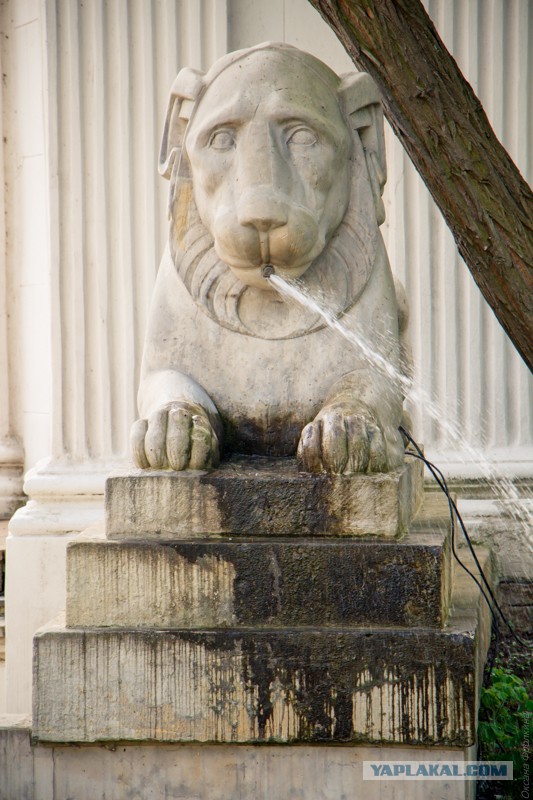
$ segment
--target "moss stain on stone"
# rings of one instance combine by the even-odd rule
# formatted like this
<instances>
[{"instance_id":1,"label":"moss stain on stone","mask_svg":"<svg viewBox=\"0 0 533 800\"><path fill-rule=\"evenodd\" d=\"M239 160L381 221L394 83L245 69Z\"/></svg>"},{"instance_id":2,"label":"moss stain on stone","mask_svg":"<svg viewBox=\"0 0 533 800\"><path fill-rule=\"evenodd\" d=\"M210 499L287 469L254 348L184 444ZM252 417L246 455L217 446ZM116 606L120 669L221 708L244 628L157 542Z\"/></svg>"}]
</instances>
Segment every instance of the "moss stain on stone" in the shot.
<instances>
[{"instance_id":1,"label":"moss stain on stone","mask_svg":"<svg viewBox=\"0 0 533 800\"><path fill-rule=\"evenodd\" d=\"M396 741L412 745L434 743L462 746L473 742L474 698L471 688L474 679L467 667L472 654L468 639L455 637L453 644L428 631L413 636L406 632L355 633L307 631L278 632L270 631L235 633L212 632L208 635L181 631L178 637L221 651L238 651L242 660L242 679L250 699L251 721L259 741L274 741L278 720L274 719L276 704L273 694L282 690L286 706L290 706L298 721L296 740L312 742L361 742ZM400 709L398 718L391 716L389 726L376 735L371 723L375 716L371 706L375 690L387 694L386 706ZM367 709L366 722L356 730L353 722L357 717L357 707ZM435 726L427 714L433 697L437 698ZM399 695L399 703L390 699L390 693Z\"/></svg>"}]
</instances>

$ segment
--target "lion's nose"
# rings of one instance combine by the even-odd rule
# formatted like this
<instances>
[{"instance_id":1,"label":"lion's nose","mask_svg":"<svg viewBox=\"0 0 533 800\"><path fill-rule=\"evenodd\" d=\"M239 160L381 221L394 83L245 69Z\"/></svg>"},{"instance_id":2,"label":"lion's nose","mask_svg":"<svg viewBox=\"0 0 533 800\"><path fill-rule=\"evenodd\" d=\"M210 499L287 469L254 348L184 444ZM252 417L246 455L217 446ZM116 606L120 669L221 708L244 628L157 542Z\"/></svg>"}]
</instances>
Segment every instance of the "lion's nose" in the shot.
<instances>
[{"instance_id":1,"label":"lion's nose","mask_svg":"<svg viewBox=\"0 0 533 800\"><path fill-rule=\"evenodd\" d=\"M254 189L245 193L238 203L238 220L240 225L254 227L261 232L266 232L287 224L288 218L288 212L287 203L282 199L278 198L273 195L271 187L254 187Z\"/></svg>"}]
</instances>

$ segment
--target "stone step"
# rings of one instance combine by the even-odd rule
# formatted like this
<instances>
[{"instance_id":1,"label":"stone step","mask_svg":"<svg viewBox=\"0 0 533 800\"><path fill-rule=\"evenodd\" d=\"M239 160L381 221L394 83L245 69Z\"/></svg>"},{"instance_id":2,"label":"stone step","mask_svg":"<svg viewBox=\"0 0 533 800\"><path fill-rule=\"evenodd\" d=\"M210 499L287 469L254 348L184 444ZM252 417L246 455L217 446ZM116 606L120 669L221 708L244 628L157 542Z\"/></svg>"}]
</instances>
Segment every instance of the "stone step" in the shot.
<instances>
[{"instance_id":1,"label":"stone step","mask_svg":"<svg viewBox=\"0 0 533 800\"><path fill-rule=\"evenodd\" d=\"M434 765L445 761L462 771L462 761L476 757L469 748L437 748L365 746L307 745L271 745L263 748L256 745L228 744L210 745L158 743L124 743L119 746L72 746L59 744L43 747L31 742L31 721L23 717L19 723L15 715L0 716L0 797L4 800L124 800L165 798L169 800L343 800L363 797L367 800L393 800L405 795L398 788L398 779L368 780L364 774L365 766L372 775L370 764L383 768L385 762L425 762ZM446 780L444 776L441 780L414 780L409 783L408 800L443 800L443 781L446 800L474 800L468 789L475 781Z\"/></svg>"},{"instance_id":2,"label":"stone step","mask_svg":"<svg viewBox=\"0 0 533 800\"><path fill-rule=\"evenodd\" d=\"M447 501L436 495L429 494L409 534L400 540L298 539L173 540L169 542L107 541L100 529L83 535L69 545L67 553L67 627L153 627L200 628L204 627L370 625L440 626L446 617L450 596L450 531Z\"/></svg>"},{"instance_id":3,"label":"stone step","mask_svg":"<svg viewBox=\"0 0 533 800\"><path fill-rule=\"evenodd\" d=\"M183 472L135 470L113 474L106 480L106 535L112 539L150 538L167 539L214 535L271 536L369 536L394 537L406 533L410 522L421 502L423 491L423 468L419 461L407 458L402 469L386 474L343 476L324 474L314 475L298 472L295 459L279 459L234 457L212 472Z\"/></svg>"},{"instance_id":4,"label":"stone step","mask_svg":"<svg viewBox=\"0 0 533 800\"><path fill-rule=\"evenodd\" d=\"M205 742L336 742L467 746L475 741L476 709L479 682L491 626L484 606L480 606L478 589L465 574L457 574L452 602L453 610L444 630L425 628L310 628L217 630L67 629L60 625L39 631L34 640L34 738L41 742L142 741Z\"/></svg>"}]
</instances>

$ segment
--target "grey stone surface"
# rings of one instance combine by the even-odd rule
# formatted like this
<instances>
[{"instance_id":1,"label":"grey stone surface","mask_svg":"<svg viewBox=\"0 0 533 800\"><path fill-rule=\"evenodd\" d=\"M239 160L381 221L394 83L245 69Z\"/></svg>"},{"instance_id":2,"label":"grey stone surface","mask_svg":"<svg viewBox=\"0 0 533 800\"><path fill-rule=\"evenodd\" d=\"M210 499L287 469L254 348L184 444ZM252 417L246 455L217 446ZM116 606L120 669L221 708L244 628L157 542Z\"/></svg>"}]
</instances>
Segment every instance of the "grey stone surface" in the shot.
<instances>
[{"instance_id":1,"label":"grey stone surface","mask_svg":"<svg viewBox=\"0 0 533 800\"><path fill-rule=\"evenodd\" d=\"M502 609L511 622L515 630L530 633L533 629L533 580L516 580L508 579L499 582L498 591L500 602Z\"/></svg>"},{"instance_id":2,"label":"grey stone surface","mask_svg":"<svg viewBox=\"0 0 533 800\"><path fill-rule=\"evenodd\" d=\"M34 781L34 761L30 741L30 729L31 719L25 715L0 715L0 800L36 800Z\"/></svg>"},{"instance_id":3,"label":"grey stone surface","mask_svg":"<svg viewBox=\"0 0 533 800\"><path fill-rule=\"evenodd\" d=\"M235 458L211 472L132 471L112 474L106 482L106 532L109 539L166 539L213 535L258 536L371 536L394 537L407 531L410 520L420 505L423 494L422 469L419 461L407 460L402 468L389 473L347 476L300 473L293 459Z\"/></svg>"},{"instance_id":4,"label":"grey stone surface","mask_svg":"<svg viewBox=\"0 0 533 800\"><path fill-rule=\"evenodd\" d=\"M483 493L480 486L481 501L465 500L466 491L460 495L460 509L472 539L476 546L480 545L491 550L496 577L495 584L498 590L498 598L504 612L516 630L526 634L533 630L533 550L529 545L531 534L531 520L533 489L533 481L525 480L516 484L519 500L505 503L494 500L494 488L483 486Z\"/></svg>"},{"instance_id":5,"label":"grey stone surface","mask_svg":"<svg viewBox=\"0 0 533 800\"><path fill-rule=\"evenodd\" d=\"M164 541L108 541L102 529L82 534L67 550L67 627L199 627L312 625L440 625L446 617L450 591L450 531L448 505L444 498L428 496L408 534L399 540L317 539L204 539Z\"/></svg>"},{"instance_id":6,"label":"grey stone surface","mask_svg":"<svg viewBox=\"0 0 533 800\"><path fill-rule=\"evenodd\" d=\"M106 740L232 742L359 742L464 746L475 741L478 688L490 627L475 586L458 574L452 602L452 612L443 631L426 628L270 628L214 630L66 629L60 626L39 632L35 639L34 682L34 735L39 740L85 742Z\"/></svg>"},{"instance_id":7,"label":"grey stone surface","mask_svg":"<svg viewBox=\"0 0 533 800\"><path fill-rule=\"evenodd\" d=\"M8 728L0 730L0 800L163 800L308 800L351 800L363 796L368 800L405 800L406 784L402 781L362 781L363 761L381 762L386 760L445 761L459 762L474 757L470 748L424 748L349 746L311 746L181 745L122 744L118 746L30 746L30 725L24 729ZM410 800L473 800L475 782L443 781L420 781L408 783Z\"/></svg>"}]
</instances>

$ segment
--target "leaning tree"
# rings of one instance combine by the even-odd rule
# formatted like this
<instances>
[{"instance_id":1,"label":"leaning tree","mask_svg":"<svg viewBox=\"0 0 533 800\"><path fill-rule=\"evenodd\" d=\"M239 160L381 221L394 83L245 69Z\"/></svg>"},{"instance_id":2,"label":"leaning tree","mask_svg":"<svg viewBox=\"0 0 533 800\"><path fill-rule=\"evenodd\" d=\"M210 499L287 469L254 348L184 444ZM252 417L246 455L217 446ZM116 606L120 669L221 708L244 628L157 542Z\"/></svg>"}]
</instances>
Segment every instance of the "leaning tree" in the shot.
<instances>
[{"instance_id":1,"label":"leaning tree","mask_svg":"<svg viewBox=\"0 0 533 800\"><path fill-rule=\"evenodd\" d=\"M420 0L309 0L335 32L356 65L371 74L381 89L386 116L434 198L452 232L459 250L482 293L528 366L533 370L533 193L493 131L479 100L440 38Z\"/></svg>"}]
</instances>

